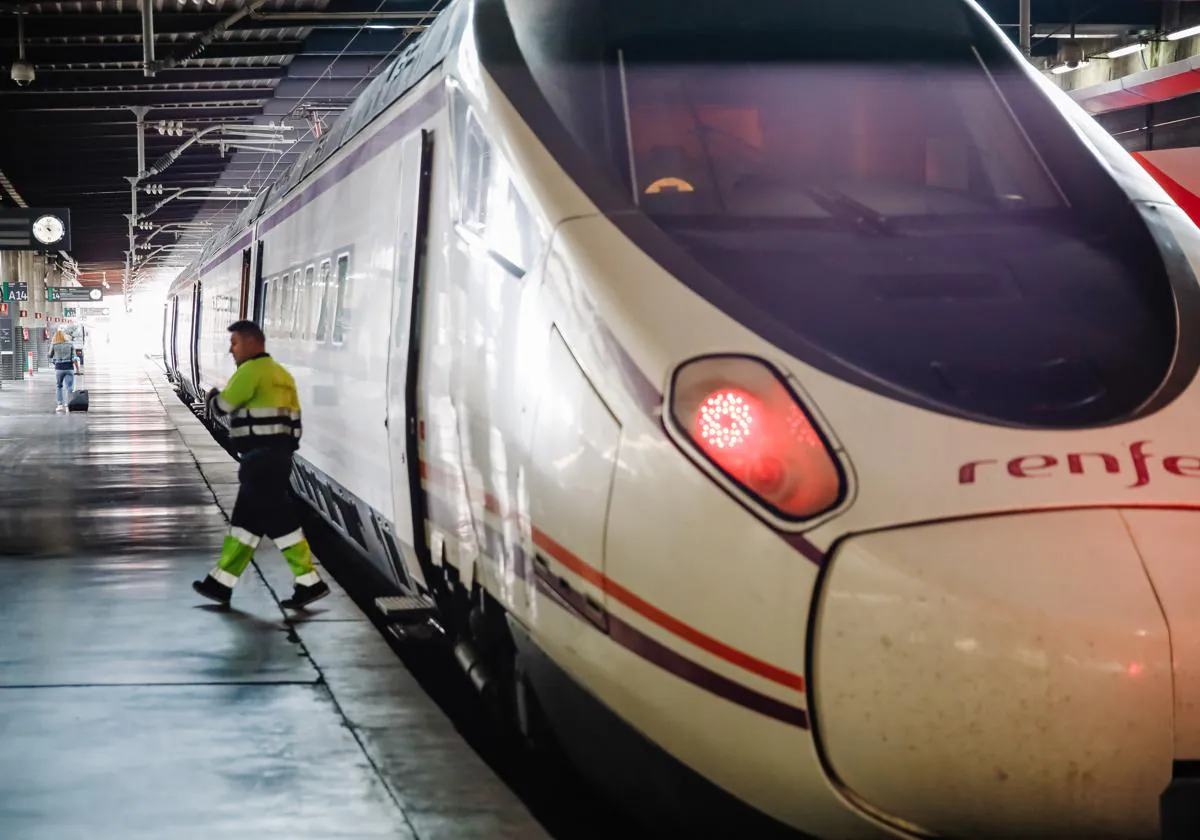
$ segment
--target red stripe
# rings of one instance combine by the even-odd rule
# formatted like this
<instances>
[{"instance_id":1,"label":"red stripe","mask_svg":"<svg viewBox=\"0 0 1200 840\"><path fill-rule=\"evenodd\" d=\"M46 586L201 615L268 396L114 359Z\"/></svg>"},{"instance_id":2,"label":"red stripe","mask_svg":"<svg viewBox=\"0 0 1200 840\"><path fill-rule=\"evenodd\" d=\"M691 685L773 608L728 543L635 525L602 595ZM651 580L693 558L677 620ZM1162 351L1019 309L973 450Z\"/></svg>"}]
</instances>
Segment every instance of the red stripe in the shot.
<instances>
[{"instance_id":1,"label":"red stripe","mask_svg":"<svg viewBox=\"0 0 1200 840\"><path fill-rule=\"evenodd\" d=\"M1168 194L1192 220L1195 223L1200 224L1200 198L1188 190L1158 167L1150 162L1144 155L1135 152L1131 154L1163 188Z\"/></svg>"},{"instance_id":2,"label":"red stripe","mask_svg":"<svg viewBox=\"0 0 1200 840\"><path fill-rule=\"evenodd\" d=\"M607 576L560 544L545 532L533 525L531 529L534 544L571 572L612 597L647 620L678 637L731 664L778 684L803 693L806 685L803 676L789 672L730 646L700 631L649 603ZM422 474L435 483L447 484L448 474L437 468L421 463ZM485 494L485 509L503 519L507 516L498 499L490 494Z\"/></svg>"}]
</instances>

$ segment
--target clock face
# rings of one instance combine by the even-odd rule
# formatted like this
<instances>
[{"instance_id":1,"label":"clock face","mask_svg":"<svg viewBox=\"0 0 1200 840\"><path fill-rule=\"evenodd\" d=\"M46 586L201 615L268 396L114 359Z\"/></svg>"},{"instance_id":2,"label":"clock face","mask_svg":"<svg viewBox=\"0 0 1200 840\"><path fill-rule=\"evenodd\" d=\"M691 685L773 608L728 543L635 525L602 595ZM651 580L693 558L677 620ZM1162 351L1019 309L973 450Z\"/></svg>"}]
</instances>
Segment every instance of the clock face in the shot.
<instances>
[{"instance_id":1,"label":"clock face","mask_svg":"<svg viewBox=\"0 0 1200 840\"><path fill-rule=\"evenodd\" d=\"M46 214L40 217L33 224L32 231L35 238L43 244L52 244L62 240L65 234L65 227L61 219L53 215Z\"/></svg>"}]
</instances>

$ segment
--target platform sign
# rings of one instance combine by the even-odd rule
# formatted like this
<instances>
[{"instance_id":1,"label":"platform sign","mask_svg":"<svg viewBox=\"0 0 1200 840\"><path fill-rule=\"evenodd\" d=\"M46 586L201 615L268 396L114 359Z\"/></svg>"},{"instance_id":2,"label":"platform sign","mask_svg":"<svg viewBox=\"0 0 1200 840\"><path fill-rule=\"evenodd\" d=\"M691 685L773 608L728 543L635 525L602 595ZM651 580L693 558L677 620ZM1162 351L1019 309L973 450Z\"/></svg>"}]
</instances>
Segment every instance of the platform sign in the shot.
<instances>
[{"instance_id":1,"label":"platform sign","mask_svg":"<svg viewBox=\"0 0 1200 840\"><path fill-rule=\"evenodd\" d=\"M47 300L52 301L75 302L97 302L103 300L104 294L102 289L94 287L47 287Z\"/></svg>"},{"instance_id":2,"label":"platform sign","mask_svg":"<svg viewBox=\"0 0 1200 840\"><path fill-rule=\"evenodd\" d=\"M78 311L78 307L63 307L63 317L68 318L73 318L77 316Z\"/></svg>"},{"instance_id":3,"label":"platform sign","mask_svg":"<svg viewBox=\"0 0 1200 840\"><path fill-rule=\"evenodd\" d=\"M3 283L3 295L5 301L16 301L23 302L29 300L27 283Z\"/></svg>"},{"instance_id":4,"label":"platform sign","mask_svg":"<svg viewBox=\"0 0 1200 840\"><path fill-rule=\"evenodd\" d=\"M8 317L0 317L0 353L10 354L15 352L15 343L12 318Z\"/></svg>"}]
</instances>

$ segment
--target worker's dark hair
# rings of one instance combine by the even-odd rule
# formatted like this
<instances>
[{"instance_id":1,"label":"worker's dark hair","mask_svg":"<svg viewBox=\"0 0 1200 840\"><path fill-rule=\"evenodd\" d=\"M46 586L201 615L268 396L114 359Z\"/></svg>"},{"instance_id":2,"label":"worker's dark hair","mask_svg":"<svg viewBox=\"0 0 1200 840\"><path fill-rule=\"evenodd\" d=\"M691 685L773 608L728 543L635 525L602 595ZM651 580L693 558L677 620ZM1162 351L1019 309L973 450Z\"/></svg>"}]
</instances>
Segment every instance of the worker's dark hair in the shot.
<instances>
[{"instance_id":1,"label":"worker's dark hair","mask_svg":"<svg viewBox=\"0 0 1200 840\"><path fill-rule=\"evenodd\" d=\"M229 333L236 333L251 337L259 342L265 343L266 339L265 335L262 330L254 321L248 320L241 320L232 324L227 328Z\"/></svg>"}]
</instances>

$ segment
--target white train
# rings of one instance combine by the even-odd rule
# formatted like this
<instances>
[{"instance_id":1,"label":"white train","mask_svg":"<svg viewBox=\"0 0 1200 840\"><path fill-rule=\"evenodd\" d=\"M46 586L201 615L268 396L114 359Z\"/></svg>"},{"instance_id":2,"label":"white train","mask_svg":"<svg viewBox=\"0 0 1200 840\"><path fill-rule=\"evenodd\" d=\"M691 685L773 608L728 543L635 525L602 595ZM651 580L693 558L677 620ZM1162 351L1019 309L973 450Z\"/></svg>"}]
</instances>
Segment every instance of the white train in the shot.
<instances>
[{"instance_id":1,"label":"white train","mask_svg":"<svg viewBox=\"0 0 1200 840\"><path fill-rule=\"evenodd\" d=\"M260 196L171 286L164 335L169 374L191 401L230 376L227 323L254 316L300 385L306 421L294 486L386 578L393 593L435 600L441 622L472 648L527 722L536 708L584 769L624 795L679 812L704 837L722 823L754 838L799 832L818 837L1159 837L1178 819L1160 801L1189 794L1200 755L1200 286L1200 232L1126 152L1026 62L971 0L795 2L772 0L457 0L352 106L304 159Z\"/></svg>"}]
</instances>

